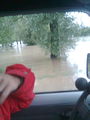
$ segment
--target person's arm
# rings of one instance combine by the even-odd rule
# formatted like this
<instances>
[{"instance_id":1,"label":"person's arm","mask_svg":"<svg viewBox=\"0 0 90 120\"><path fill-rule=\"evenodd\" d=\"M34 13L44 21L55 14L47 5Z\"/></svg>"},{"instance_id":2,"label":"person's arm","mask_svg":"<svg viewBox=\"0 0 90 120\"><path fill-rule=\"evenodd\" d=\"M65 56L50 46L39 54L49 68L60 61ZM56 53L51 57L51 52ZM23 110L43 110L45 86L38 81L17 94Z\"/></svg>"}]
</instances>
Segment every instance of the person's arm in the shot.
<instances>
[{"instance_id":1,"label":"person's arm","mask_svg":"<svg viewBox=\"0 0 90 120\"><path fill-rule=\"evenodd\" d=\"M23 65L19 64L15 64L15 65L8 66L5 73L14 76L12 77L17 77L20 81L20 83L17 89L18 90L13 91L9 97L8 96L9 106L10 104L10 109L11 113L18 111L23 108L24 108L28 107L31 103L35 95L33 92L35 79L34 73L29 69Z\"/></svg>"},{"instance_id":2,"label":"person's arm","mask_svg":"<svg viewBox=\"0 0 90 120\"><path fill-rule=\"evenodd\" d=\"M34 98L35 95L34 95L33 91L35 78L34 73L30 72L32 71L23 65L21 64L15 64L7 67L5 72L4 74L0 74L0 120L10 120L11 113L18 111L24 108L27 108L31 103Z\"/></svg>"}]
</instances>

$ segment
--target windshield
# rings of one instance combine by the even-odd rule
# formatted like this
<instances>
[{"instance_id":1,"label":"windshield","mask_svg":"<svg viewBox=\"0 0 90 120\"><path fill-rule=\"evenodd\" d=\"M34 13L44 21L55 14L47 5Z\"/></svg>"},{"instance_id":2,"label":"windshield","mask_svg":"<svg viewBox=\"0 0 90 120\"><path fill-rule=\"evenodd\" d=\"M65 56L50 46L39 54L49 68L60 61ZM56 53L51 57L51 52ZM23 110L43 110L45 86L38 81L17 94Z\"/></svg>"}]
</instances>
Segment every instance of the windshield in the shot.
<instances>
[{"instance_id":1,"label":"windshield","mask_svg":"<svg viewBox=\"0 0 90 120\"><path fill-rule=\"evenodd\" d=\"M67 12L61 13L55 12L57 13L43 13L39 14L23 15L13 16L1 17L0 20L0 73L4 72L5 68L9 65L18 63L23 64L31 68L33 72L34 72L36 77L36 81L34 91L36 92L57 91L76 90L75 85L75 80L79 77L83 77L87 78L86 75L86 57L88 52L89 54L90 50L90 18L87 14L79 12Z\"/></svg>"}]
</instances>

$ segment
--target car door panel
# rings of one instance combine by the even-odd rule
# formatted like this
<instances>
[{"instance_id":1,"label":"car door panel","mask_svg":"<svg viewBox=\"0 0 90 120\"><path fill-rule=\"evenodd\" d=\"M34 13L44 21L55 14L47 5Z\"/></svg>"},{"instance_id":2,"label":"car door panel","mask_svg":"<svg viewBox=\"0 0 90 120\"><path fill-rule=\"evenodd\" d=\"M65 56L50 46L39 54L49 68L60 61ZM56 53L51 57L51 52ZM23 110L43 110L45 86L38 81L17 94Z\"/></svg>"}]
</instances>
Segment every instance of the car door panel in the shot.
<instances>
[{"instance_id":1,"label":"car door panel","mask_svg":"<svg viewBox=\"0 0 90 120\"><path fill-rule=\"evenodd\" d=\"M41 119L45 120L43 119L48 120L54 120L62 118L62 115L63 117L65 113L65 116L68 116L72 110L76 103L82 93L82 92L75 91L71 91L69 92L59 92L43 93L37 93L35 98L32 104L29 108L23 110L12 115L12 120L43 120ZM90 98L90 96L87 101L89 102Z\"/></svg>"}]
</instances>

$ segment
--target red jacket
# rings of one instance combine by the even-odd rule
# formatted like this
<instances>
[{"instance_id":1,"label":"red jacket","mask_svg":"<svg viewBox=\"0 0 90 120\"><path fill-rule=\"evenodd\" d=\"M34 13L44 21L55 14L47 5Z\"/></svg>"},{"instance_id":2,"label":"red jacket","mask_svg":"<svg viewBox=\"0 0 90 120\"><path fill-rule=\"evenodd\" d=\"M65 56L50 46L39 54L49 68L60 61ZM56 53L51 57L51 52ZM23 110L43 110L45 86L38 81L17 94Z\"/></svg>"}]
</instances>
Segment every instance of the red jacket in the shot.
<instances>
[{"instance_id":1,"label":"red jacket","mask_svg":"<svg viewBox=\"0 0 90 120\"><path fill-rule=\"evenodd\" d=\"M17 91L10 94L10 95L2 105L0 105L0 120L10 120L11 113L13 113L19 111L24 108L27 108L31 103L34 97L35 96L33 92L35 77L33 72L31 72L31 69L29 69L23 65L21 64L13 64L15 65L8 66L6 69L5 73L8 74L19 76L24 78L24 82L21 86Z\"/></svg>"}]
</instances>

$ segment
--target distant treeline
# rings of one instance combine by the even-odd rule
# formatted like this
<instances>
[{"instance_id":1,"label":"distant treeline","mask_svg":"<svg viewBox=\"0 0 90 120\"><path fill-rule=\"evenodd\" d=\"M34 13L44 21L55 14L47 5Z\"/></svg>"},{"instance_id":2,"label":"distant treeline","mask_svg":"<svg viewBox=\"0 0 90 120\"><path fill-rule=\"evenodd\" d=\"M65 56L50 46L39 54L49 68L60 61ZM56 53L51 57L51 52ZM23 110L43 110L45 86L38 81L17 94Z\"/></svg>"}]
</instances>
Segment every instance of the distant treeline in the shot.
<instances>
[{"instance_id":1,"label":"distant treeline","mask_svg":"<svg viewBox=\"0 0 90 120\"><path fill-rule=\"evenodd\" d=\"M90 28L88 27L82 27L77 24L74 23L74 17L69 15L69 13L61 13L55 12L57 13L48 13L25 15L11 16L5 17L1 17L0 20L0 45L1 43L2 47L4 46L13 46L13 42L24 41L22 42L28 45L39 45L43 48L47 50L50 54L51 59L52 58L55 58L61 55L62 54L64 54L67 49L72 48L74 47L76 40L74 39L72 39L76 36L84 36L89 35Z\"/></svg>"}]
</instances>

